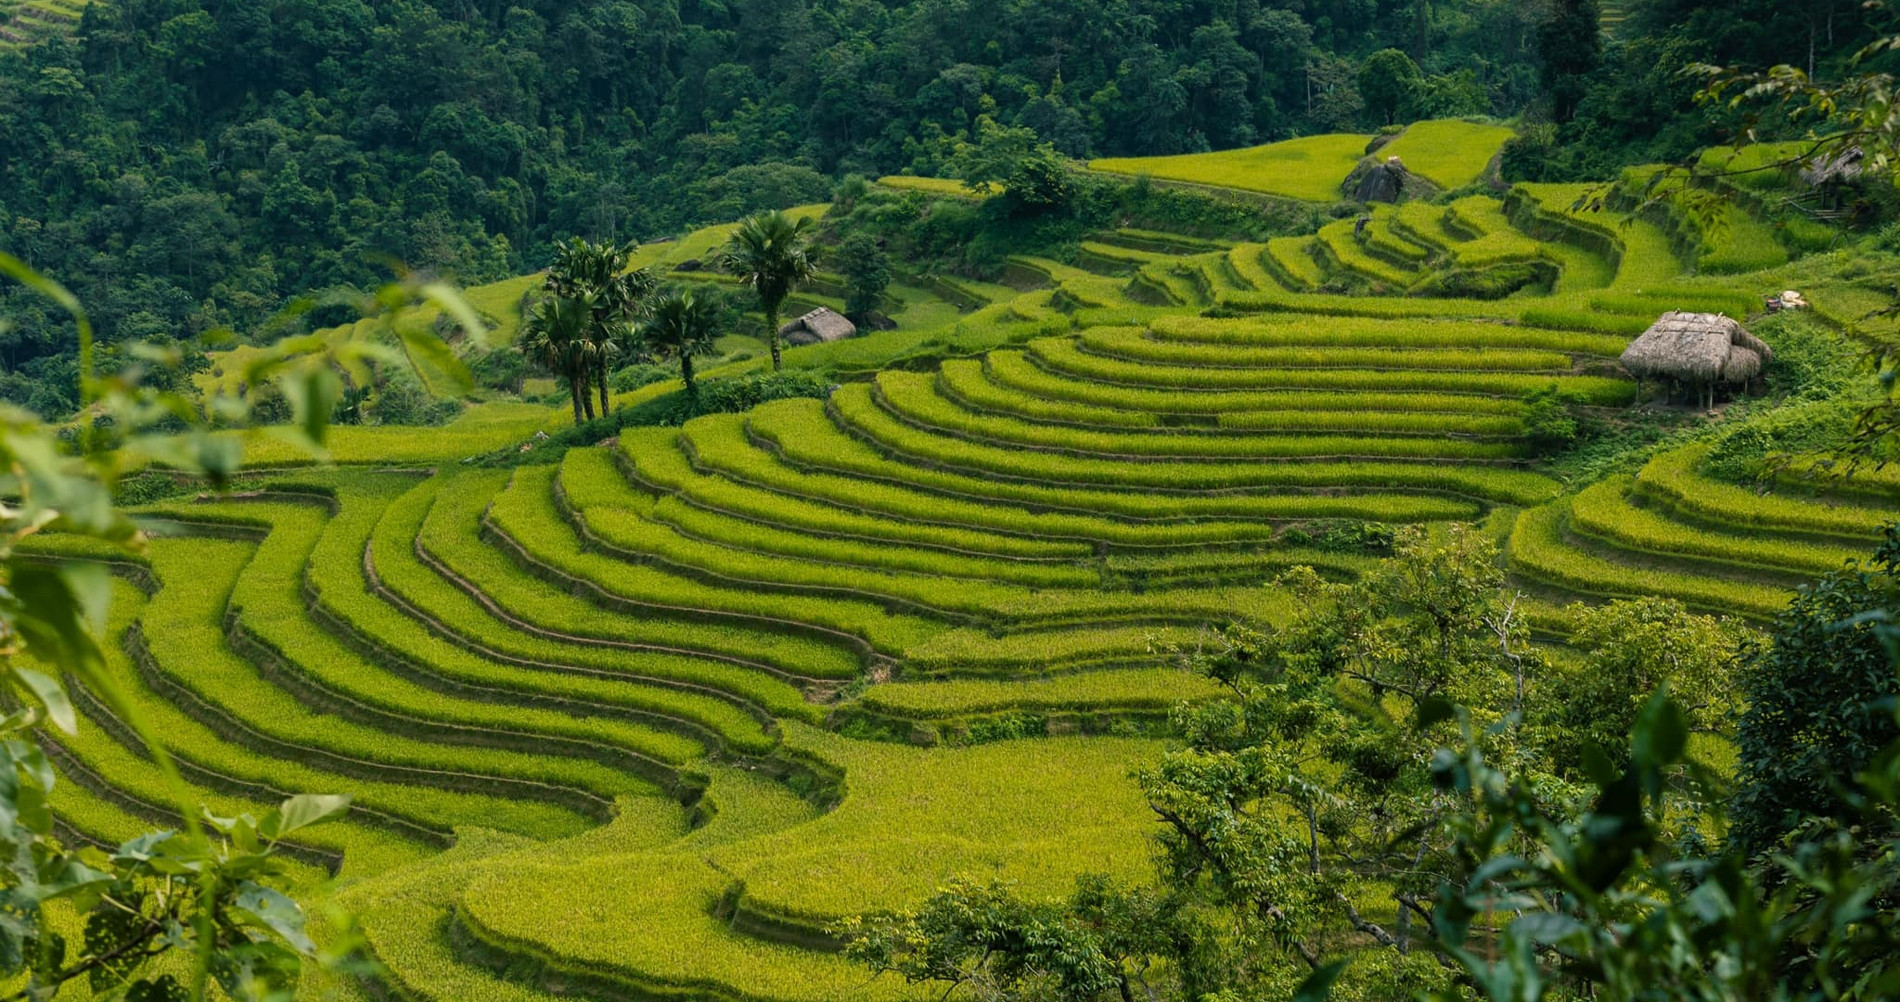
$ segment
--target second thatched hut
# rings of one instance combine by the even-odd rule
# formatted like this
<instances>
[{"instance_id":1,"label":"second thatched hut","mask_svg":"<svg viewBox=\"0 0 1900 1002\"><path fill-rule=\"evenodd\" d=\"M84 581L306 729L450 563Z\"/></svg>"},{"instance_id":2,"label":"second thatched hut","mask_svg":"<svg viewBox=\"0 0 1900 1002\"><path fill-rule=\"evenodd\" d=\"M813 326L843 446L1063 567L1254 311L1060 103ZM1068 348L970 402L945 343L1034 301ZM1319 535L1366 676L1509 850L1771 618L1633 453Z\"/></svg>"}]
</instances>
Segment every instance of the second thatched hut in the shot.
<instances>
[{"instance_id":1,"label":"second thatched hut","mask_svg":"<svg viewBox=\"0 0 1900 1002\"><path fill-rule=\"evenodd\" d=\"M856 335L857 327L849 319L826 307L819 307L781 326L778 333L789 344L801 346L842 340Z\"/></svg>"},{"instance_id":2,"label":"second thatched hut","mask_svg":"<svg viewBox=\"0 0 1900 1002\"><path fill-rule=\"evenodd\" d=\"M1693 389L1701 406L1712 406L1719 385L1744 385L1759 375L1766 363L1772 359L1772 350L1736 321L1722 314L1671 312L1664 315L1626 348L1620 359L1625 368L1640 379L1664 378Z\"/></svg>"}]
</instances>

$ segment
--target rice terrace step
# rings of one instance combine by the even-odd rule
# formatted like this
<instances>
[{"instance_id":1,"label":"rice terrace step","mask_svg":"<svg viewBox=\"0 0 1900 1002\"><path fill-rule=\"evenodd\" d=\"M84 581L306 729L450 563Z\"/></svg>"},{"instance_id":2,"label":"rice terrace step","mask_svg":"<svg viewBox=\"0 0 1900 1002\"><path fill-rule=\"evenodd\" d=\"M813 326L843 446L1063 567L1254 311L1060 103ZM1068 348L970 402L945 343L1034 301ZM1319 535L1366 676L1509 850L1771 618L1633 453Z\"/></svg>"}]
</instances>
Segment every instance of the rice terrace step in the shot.
<instances>
[{"instance_id":1,"label":"rice terrace step","mask_svg":"<svg viewBox=\"0 0 1900 1002\"><path fill-rule=\"evenodd\" d=\"M306 909L353 914L374 974L308 980L297 997L424 1002L630 998L762 1002L943 998L943 987L872 974L845 948L853 916L900 916L962 878L1055 902L1088 876L1150 889L1167 810L1140 783L1184 736L1182 709L1231 698L1234 684L1178 667L1236 635L1283 636L1329 594L1388 568L1395 541L1486 539L1540 671L1572 670L1576 622L1619 599L1667 599L1758 639L1814 579L1865 561L1900 514L1891 443L1851 472L1829 458L1883 391L1856 360L1891 334L1849 225L1796 207L1791 180L1710 179L1639 165L1593 182L1511 182L1501 165L1541 134L1459 105L1451 88L1504 85L1426 72L1447 110L1379 130L1376 82L1302 56L1301 84L1226 137L1145 146L1158 100L1190 83L1174 113L1218 99L1219 61L1173 75L1122 62L1117 93L1077 112L1063 95L1096 44L1081 29L997 73L966 63L918 78L943 108L905 158L823 159L763 102L765 64L711 58L753 15L682 5L689 33L651 45L707 64L662 101L633 70L573 82L626 105L605 130L549 101L565 147L599 153L587 172L562 159L568 191L539 205L511 178L447 170L472 142L530 174L554 163L490 117L504 101L427 92L441 154L411 164L442 190L402 189L441 219L383 239L468 245L466 302L488 339L468 337L460 312L410 305L358 321L361 291L328 277L282 321L347 359L320 457L285 434L203 433L243 454L242 491L221 493L164 467L127 471L121 495L146 531L136 553L43 531L22 546L37 557L111 569L100 693L74 683L79 729L51 748L62 837L110 847L162 823L181 796L220 817L256 816L299 792L349 792L349 813L286 841L287 879ZM531 236L549 215L614 234L618 132L654 143L699 121L745 121L745 142L782 150L764 167L717 143L698 151L726 221L774 203L814 256L791 295L758 308L760 279L735 260L754 221L674 226L621 261L641 291L719 326L668 354L654 313L617 344L550 347L545 274L510 266L514 235L470 242L448 206L459 198ZM336 134L310 149L239 132L151 146L150 158L195 156L234 172L285 231L356 212L348 202L290 208L296 172L350 174L376 126L326 98L279 93L278 115L336 120ZM1669 311L1750 327L1764 349L1759 374L1632 376L1623 353ZM301 390L269 397L269 341L240 331L176 387L207 414L244 400L303 415ZM86 60L78 0L0 2L0 60ZM1022 120L1056 131L1059 177L984 178L981 136ZM841 20L804 61L837 61L810 89L844 87L875 48ZM1296 870L1344 825L1321 805L1275 817ZM764 327L818 306L851 317L852 337L781 347ZM1194 33L1196 47L1242 53L1257 78L1273 17ZM1339 676L1352 708L1398 733L1413 721L1395 689ZM643 45L577 14L557 29L605 61ZM1410 174L1399 202L1350 202L1348 182L1389 164ZM1645 22L1637 2L1603 4L1596 41L1616 52ZM1039 218L1038 178L1066 198L1099 200L1099 217ZM1324 894L1390 920L1397 883ZM1419 4L1423 45L1474 30L1437 4ZM476 31L431 11L412 30L445 47ZM1335 131L1303 133L1293 122L1351 90ZM1061 138L1070 122L1114 119L1116 146ZM363 45L422 45L365 13ZM136 317L167 330L213 293L175 287L179 318ZM867 89L860 120L828 119L822 130L883 129ZM132 166L82 182L144 191ZM1733 769L1732 733L1695 738ZM1288 758L1379 753L1288 745ZM928 261L893 260L888 248L928 244ZM415 423L376 417L408 394ZM154 742L177 767L176 788L154 766ZM1369 920L1327 936L1375 942ZM516 9L523 37L556 27ZM212 232L241 199L204 207Z\"/></svg>"}]
</instances>

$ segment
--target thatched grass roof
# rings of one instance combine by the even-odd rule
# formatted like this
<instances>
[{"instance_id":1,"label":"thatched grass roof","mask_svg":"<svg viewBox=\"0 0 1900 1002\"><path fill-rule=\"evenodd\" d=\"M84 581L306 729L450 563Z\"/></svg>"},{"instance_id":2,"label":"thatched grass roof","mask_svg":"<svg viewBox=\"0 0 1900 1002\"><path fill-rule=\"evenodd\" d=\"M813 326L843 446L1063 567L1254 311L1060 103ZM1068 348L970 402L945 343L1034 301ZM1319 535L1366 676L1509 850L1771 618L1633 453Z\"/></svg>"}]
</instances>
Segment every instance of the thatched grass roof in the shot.
<instances>
[{"instance_id":1,"label":"thatched grass roof","mask_svg":"<svg viewBox=\"0 0 1900 1002\"><path fill-rule=\"evenodd\" d=\"M1669 312L1629 345L1621 357L1623 366L1638 377L1664 377L1694 383L1745 382L1755 377L1772 357L1770 348L1731 318L1718 314Z\"/></svg>"},{"instance_id":2,"label":"thatched grass roof","mask_svg":"<svg viewBox=\"0 0 1900 1002\"><path fill-rule=\"evenodd\" d=\"M807 344L836 341L854 336L858 329L849 319L826 307L819 307L782 326L779 333L781 337L794 344Z\"/></svg>"},{"instance_id":3,"label":"thatched grass roof","mask_svg":"<svg viewBox=\"0 0 1900 1002\"><path fill-rule=\"evenodd\" d=\"M1822 154L1814 158L1810 165L1801 169L1798 174L1804 182L1812 186L1846 183L1858 180L1864 170L1864 151L1858 146L1852 146L1835 154Z\"/></svg>"}]
</instances>

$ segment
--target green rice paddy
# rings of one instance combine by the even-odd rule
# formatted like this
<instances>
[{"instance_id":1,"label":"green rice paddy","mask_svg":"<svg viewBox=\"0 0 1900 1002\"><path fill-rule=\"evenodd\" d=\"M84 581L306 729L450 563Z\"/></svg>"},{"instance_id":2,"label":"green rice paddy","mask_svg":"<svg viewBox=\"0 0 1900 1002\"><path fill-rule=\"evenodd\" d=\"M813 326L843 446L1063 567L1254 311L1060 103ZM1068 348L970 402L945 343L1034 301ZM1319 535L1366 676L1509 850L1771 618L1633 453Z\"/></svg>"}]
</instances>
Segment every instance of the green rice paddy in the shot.
<instances>
[{"instance_id":1,"label":"green rice paddy","mask_svg":"<svg viewBox=\"0 0 1900 1002\"><path fill-rule=\"evenodd\" d=\"M828 400L787 400L665 428L639 428L535 466L477 466L569 421L563 408L516 402L479 403L442 429L337 427L324 468L264 435L245 440L249 461L279 468L256 497L165 502L146 511L167 532L136 557L44 544L65 557L119 560L108 669L182 766L188 798L232 814L292 792L353 792L357 808L295 847L308 894L355 910L379 963L378 997L525 1002L561 997L785 1000L922 997L888 978L872 982L833 951L826 924L854 912L903 908L957 875L1058 895L1083 871L1143 878L1151 819L1128 773L1167 739L1167 709L1211 690L1170 667L1166 651L1218 622L1280 623L1293 605L1268 583L1292 565L1350 578L1379 559L1325 541L1342 521L1434 525L1485 520L1503 536L1511 581L1539 607L1651 594L1755 621L1774 615L1799 581L1862 553L1900 508L1885 480L1857 490L1727 484L1706 467L1709 446L1689 438L1595 484L1569 484L1527 447L1528 395L1545 390L1607 420L1635 402L1637 387L1613 363L1630 336L1674 304L1745 312L1758 282L1705 275L1660 221L1581 209L1576 188L1538 185L1376 211L1366 234L1346 219L1314 234L1239 245L1134 229L1092 234L1075 262L1014 258L1010 286L962 280L904 291L919 325L787 353L787 364L841 375ZM97 702L81 699L82 733L61 747L58 810L81 833L107 840L163 822L170 802L136 739ZM1367 137L1326 135L1247 151L1094 163L1094 169L1331 202ZM1444 189L1477 179L1504 136L1496 127L1422 122L1387 148ZM1494 299L1419 294L1451 271L1531 260L1557 277ZM643 249L653 266L702 257L726 232L717 227ZM505 333L528 277L470 291ZM244 359L233 354L202 388L229 391ZM880 183L937 193L944 185L890 177Z\"/></svg>"}]
</instances>

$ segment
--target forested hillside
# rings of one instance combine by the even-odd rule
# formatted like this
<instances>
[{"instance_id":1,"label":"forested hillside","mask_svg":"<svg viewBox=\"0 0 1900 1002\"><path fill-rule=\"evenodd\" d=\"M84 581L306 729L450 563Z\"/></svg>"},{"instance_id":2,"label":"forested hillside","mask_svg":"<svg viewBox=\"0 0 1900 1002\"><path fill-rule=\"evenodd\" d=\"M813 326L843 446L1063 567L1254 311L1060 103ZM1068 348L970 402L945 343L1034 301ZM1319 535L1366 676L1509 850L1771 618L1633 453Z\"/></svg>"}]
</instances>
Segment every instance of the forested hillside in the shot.
<instances>
[{"instance_id":1,"label":"forested hillside","mask_svg":"<svg viewBox=\"0 0 1900 1002\"><path fill-rule=\"evenodd\" d=\"M90 4L76 24L22 7L32 44L0 47L0 242L82 293L107 341L191 336L226 324L250 335L296 295L380 281L393 261L476 284L544 266L552 241L566 235L650 239L754 210L823 200L843 174L938 173L981 116L1027 128L1072 157L1172 154L1457 115L1556 117L1561 123L1512 159L1530 179L1568 180L1579 171L1683 155L1720 132L1689 104L1690 84L1671 75L1685 60L1835 64L1869 38L1870 20L1846 0L1644 3L1599 43L1593 0L1368 0L1318 4L1295 0L1024 2L1017 0L533 0L529 2L112 0ZM6 295L0 394L53 411L73 402L43 388L70 383L70 339L38 304ZM332 309L312 319L334 323L350 311Z\"/></svg>"},{"instance_id":2,"label":"forested hillside","mask_svg":"<svg viewBox=\"0 0 1900 1002\"><path fill-rule=\"evenodd\" d=\"M108 1002L1645 1002L1900 998L1900 305L1900 18L1853 0L953 0L0 0L0 847L0 999Z\"/></svg>"}]
</instances>

